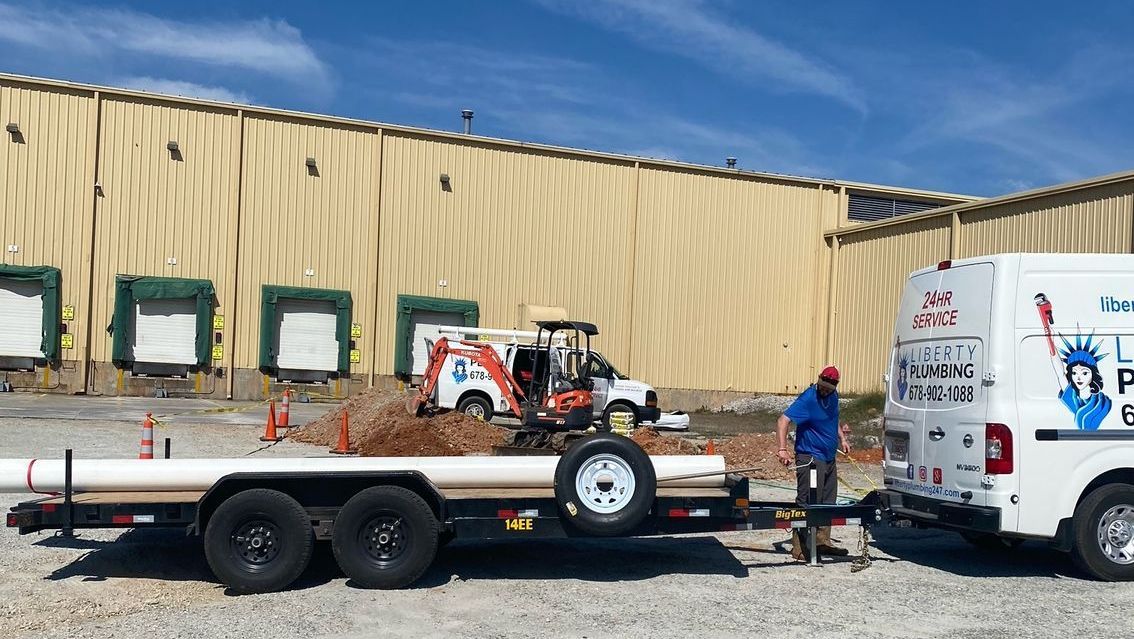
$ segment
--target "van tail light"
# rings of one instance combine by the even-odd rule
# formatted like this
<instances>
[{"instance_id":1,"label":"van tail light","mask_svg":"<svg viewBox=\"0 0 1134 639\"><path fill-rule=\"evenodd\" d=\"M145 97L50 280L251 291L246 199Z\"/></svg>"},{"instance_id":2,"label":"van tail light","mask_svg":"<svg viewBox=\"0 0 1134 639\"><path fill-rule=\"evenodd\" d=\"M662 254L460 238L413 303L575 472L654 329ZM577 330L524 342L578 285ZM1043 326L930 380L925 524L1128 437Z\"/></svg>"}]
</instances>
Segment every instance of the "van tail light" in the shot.
<instances>
[{"instance_id":1,"label":"van tail light","mask_svg":"<svg viewBox=\"0 0 1134 639\"><path fill-rule=\"evenodd\" d=\"M937 266L937 270L946 270L951 268L952 264L952 260L946 260L939 262Z\"/></svg>"},{"instance_id":2,"label":"van tail light","mask_svg":"<svg viewBox=\"0 0 1134 639\"><path fill-rule=\"evenodd\" d=\"M1013 474L1013 442L1011 430L1005 424L987 423L985 434L985 473L992 475Z\"/></svg>"},{"instance_id":3,"label":"van tail light","mask_svg":"<svg viewBox=\"0 0 1134 639\"><path fill-rule=\"evenodd\" d=\"M656 407L658 403L657 393L651 390L646 392L646 406L652 408Z\"/></svg>"}]
</instances>

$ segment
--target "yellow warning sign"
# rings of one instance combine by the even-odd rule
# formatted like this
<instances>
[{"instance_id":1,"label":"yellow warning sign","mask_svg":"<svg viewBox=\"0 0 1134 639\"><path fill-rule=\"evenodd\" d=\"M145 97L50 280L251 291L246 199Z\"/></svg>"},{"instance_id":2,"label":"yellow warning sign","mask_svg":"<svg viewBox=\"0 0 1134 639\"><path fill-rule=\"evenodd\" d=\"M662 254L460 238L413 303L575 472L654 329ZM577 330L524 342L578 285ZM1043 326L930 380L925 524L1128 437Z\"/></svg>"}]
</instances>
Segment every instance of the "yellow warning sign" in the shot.
<instances>
[{"instance_id":1,"label":"yellow warning sign","mask_svg":"<svg viewBox=\"0 0 1134 639\"><path fill-rule=\"evenodd\" d=\"M351 363L361 363L361 353L359 349L352 349L349 354Z\"/></svg>"},{"instance_id":2,"label":"yellow warning sign","mask_svg":"<svg viewBox=\"0 0 1134 639\"><path fill-rule=\"evenodd\" d=\"M361 325L356 323L351 323L351 338L360 338L362 335L362 329Z\"/></svg>"},{"instance_id":3,"label":"yellow warning sign","mask_svg":"<svg viewBox=\"0 0 1134 639\"><path fill-rule=\"evenodd\" d=\"M73 349L73 335L69 333L65 333L61 335L61 345L63 349Z\"/></svg>"},{"instance_id":4,"label":"yellow warning sign","mask_svg":"<svg viewBox=\"0 0 1134 639\"><path fill-rule=\"evenodd\" d=\"M70 305L65 305L62 309L62 319L65 321L70 321L74 320L74 306Z\"/></svg>"},{"instance_id":5,"label":"yellow warning sign","mask_svg":"<svg viewBox=\"0 0 1134 639\"><path fill-rule=\"evenodd\" d=\"M213 315L213 330L224 330L224 315Z\"/></svg>"},{"instance_id":6,"label":"yellow warning sign","mask_svg":"<svg viewBox=\"0 0 1134 639\"><path fill-rule=\"evenodd\" d=\"M224 356L224 349L223 345L214 345L212 348L211 357L214 361L218 360L222 360Z\"/></svg>"}]
</instances>

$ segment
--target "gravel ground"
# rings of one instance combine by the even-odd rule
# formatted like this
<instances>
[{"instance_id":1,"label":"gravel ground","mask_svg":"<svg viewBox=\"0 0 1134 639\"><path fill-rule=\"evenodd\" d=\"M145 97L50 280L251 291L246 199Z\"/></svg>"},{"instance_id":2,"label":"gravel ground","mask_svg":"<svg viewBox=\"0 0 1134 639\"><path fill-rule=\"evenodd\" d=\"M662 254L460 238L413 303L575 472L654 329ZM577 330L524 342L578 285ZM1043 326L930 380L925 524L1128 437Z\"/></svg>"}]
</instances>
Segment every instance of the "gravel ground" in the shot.
<instances>
[{"instance_id":1,"label":"gravel ground","mask_svg":"<svg viewBox=\"0 0 1134 639\"><path fill-rule=\"evenodd\" d=\"M870 569L852 574L845 560L814 568L792 564L782 547L782 532L731 533L693 538L457 543L442 550L434 566L415 588L393 592L365 591L348 586L325 546L318 549L312 566L292 591L262 596L231 597L211 576L197 540L172 531L83 531L76 540L57 539L46 533L20 537L6 527L0 535L0 634L7 637L262 637L307 639L314 636L383 637L733 637L738 635L896 637L931 636L974 637L1133 636L1134 624L1128 612L1134 585L1093 582L1080 577L1066 556L1031 542L1004 557L980 553L950 533L879 528ZM137 424L0 419L0 457L61 455L67 445L86 455L130 457L137 453ZM239 456L259 447L257 427L183 425L157 431L157 437L174 437L174 456ZM320 454L322 449L286 441L257 455ZM753 497L787 498L777 484L760 484ZM836 536L853 548L857 529L836 529ZM27 496L6 495L11 504Z\"/></svg>"}]
</instances>

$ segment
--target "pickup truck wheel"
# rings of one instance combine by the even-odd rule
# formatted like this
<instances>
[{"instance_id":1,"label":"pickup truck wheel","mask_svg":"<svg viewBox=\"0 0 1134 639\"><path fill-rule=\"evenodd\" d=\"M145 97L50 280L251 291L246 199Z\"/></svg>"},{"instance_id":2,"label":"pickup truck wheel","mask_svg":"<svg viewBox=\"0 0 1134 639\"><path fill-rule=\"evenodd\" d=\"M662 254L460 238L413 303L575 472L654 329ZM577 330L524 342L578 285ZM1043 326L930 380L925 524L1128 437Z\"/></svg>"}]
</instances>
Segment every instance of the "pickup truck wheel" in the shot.
<instances>
[{"instance_id":1,"label":"pickup truck wheel","mask_svg":"<svg viewBox=\"0 0 1134 639\"><path fill-rule=\"evenodd\" d=\"M306 569L312 553L313 534L309 517L301 505L288 495L275 490L253 489L238 493L221 503L207 524L204 536L204 549L209 566L219 579L234 590L243 594L273 592L287 587Z\"/></svg>"},{"instance_id":2,"label":"pickup truck wheel","mask_svg":"<svg viewBox=\"0 0 1134 639\"><path fill-rule=\"evenodd\" d=\"M628 534L642 522L654 504L656 492L656 475L651 460L640 447L628 438L617 435L599 434L576 441L560 459L556 467L554 491L557 503L568 525L586 534L597 536L616 536Z\"/></svg>"},{"instance_id":3,"label":"pickup truck wheel","mask_svg":"<svg viewBox=\"0 0 1134 639\"><path fill-rule=\"evenodd\" d=\"M1108 581L1125 581L1134 580L1134 486L1123 484L1109 484L1098 488L1089 494L1076 508L1073 519L1074 541L1072 556L1078 566L1097 579Z\"/></svg>"},{"instance_id":4,"label":"pickup truck wheel","mask_svg":"<svg viewBox=\"0 0 1134 639\"><path fill-rule=\"evenodd\" d=\"M379 486L366 489L356 494L344 505L335 522L332 538L332 548L338 565L353 582L365 588L394 589L406 586L417 580L426 571L436 555L438 544L438 523L431 509L422 498L410 490L393 486Z\"/></svg>"},{"instance_id":5,"label":"pickup truck wheel","mask_svg":"<svg viewBox=\"0 0 1134 639\"><path fill-rule=\"evenodd\" d=\"M987 533L961 532L961 536L968 542L978 549L991 552L998 552L1012 550L1016 549L1023 543L1023 539L1007 537L1003 537L995 534Z\"/></svg>"},{"instance_id":6,"label":"pickup truck wheel","mask_svg":"<svg viewBox=\"0 0 1134 639\"><path fill-rule=\"evenodd\" d=\"M493 409L489 401L482 397L476 395L472 395L463 399L458 406L458 411L467 415L481 420L486 422L490 421L494 415Z\"/></svg>"},{"instance_id":7,"label":"pickup truck wheel","mask_svg":"<svg viewBox=\"0 0 1134 639\"><path fill-rule=\"evenodd\" d=\"M628 404L621 402L615 402L606 407L603 414L602 423L606 431L612 430L615 421L623 419L630 430L638 426L638 420L637 413L634 407ZM612 419L614 415L619 415L619 417Z\"/></svg>"}]
</instances>

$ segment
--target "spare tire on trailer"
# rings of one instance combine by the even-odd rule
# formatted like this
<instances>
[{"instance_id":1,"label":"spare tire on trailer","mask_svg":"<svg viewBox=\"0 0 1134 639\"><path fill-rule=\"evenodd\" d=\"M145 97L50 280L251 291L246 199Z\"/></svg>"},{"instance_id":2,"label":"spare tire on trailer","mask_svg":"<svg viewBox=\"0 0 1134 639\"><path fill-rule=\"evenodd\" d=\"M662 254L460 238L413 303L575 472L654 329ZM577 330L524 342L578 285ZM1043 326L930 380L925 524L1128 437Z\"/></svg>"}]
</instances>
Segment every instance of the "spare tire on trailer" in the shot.
<instances>
[{"instance_id":1,"label":"spare tire on trailer","mask_svg":"<svg viewBox=\"0 0 1134 639\"><path fill-rule=\"evenodd\" d=\"M570 527L589 535L609 537L628 534L641 524L654 504L656 493L656 473L648 456L637 444L625 437L608 434L598 434L575 442L559 460L555 474L555 497L563 517Z\"/></svg>"}]
</instances>

